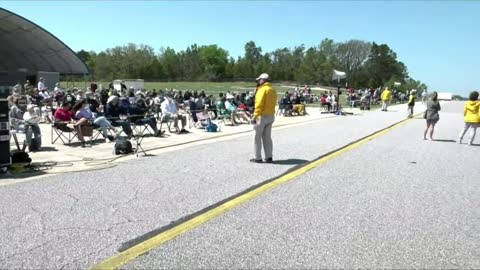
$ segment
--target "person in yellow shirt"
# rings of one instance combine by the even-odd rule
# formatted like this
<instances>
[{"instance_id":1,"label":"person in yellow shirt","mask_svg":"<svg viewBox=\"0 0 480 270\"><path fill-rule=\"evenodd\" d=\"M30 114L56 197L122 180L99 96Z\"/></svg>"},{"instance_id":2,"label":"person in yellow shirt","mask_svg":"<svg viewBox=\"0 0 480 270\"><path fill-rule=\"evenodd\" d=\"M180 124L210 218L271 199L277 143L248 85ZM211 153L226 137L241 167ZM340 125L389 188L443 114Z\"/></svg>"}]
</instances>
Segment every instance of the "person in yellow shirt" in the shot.
<instances>
[{"instance_id":1,"label":"person in yellow shirt","mask_svg":"<svg viewBox=\"0 0 480 270\"><path fill-rule=\"evenodd\" d=\"M464 117L465 123L464 127L461 131L459 136L458 143L461 144L464 136L468 129L470 129L469 145L472 145L475 138L477 128L480 127L480 101L478 101L479 93L476 91L472 91L469 96L469 101L465 102L464 109Z\"/></svg>"},{"instance_id":2,"label":"person in yellow shirt","mask_svg":"<svg viewBox=\"0 0 480 270\"><path fill-rule=\"evenodd\" d=\"M384 91L383 91L381 95L382 105L382 111L387 111L388 105L391 99L391 91L390 91L387 86Z\"/></svg>"},{"instance_id":3,"label":"person in yellow shirt","mask_svg":"<svg viewBox=\"0 0 480 270\"><path fill-rule=\"evenodd\" d=\"M416 90L414 89L413 88L410 92L410 94L408 102L408 118L412 118L413 116L415 103L416 101Z\"/></svg>"},{"instance_id":4,"label":"person in yellow shirt","mask_svg":"<svg viewBox=\"0 0 480 270\"><path fill-rule=\"evenodd\" d=\"M250 162L259 163L263 163L261 152L262 148L262 143L265 154L265 163L273 163L273 159L272 155L273 149L273 144L271 136L272 126L274 121L275 107L277 103L277 93L270 83L270 79L269 74L263 73L256 79L257 83L257 87L255 97L255 105L251 122L254 126L255 133L254 142L254 150L255 158L251 159Z\"/></svg>"}]
</instances>

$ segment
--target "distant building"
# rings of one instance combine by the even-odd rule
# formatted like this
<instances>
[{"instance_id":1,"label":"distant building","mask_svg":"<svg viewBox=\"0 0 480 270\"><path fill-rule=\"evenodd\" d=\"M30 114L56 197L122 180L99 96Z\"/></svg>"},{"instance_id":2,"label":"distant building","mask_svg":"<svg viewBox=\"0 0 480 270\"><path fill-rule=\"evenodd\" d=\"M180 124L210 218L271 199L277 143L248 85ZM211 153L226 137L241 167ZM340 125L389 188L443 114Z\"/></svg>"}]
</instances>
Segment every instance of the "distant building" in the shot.
<instances>
[{"instance_id":1,"label":"distant building","mask_svg":"<svg viewBox=\"0 0 480 270\"><path fill-rule=\"evenodd\" d=\"M451 101L453 100L453 94L451 93L438 93L438 100Z\"/></svg>"}]
</instances>

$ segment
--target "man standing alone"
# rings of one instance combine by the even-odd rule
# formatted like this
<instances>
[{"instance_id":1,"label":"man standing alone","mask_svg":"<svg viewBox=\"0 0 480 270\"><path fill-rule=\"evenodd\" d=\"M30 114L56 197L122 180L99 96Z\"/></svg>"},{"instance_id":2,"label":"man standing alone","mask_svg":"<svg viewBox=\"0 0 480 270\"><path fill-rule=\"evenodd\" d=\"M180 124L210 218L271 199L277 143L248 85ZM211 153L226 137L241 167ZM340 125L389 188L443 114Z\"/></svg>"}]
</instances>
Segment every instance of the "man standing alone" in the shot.
<instances>
[{"instance_id":1,"label":"man standing alone","mask_svg":"<svg viewBox=\"0 0 480 270\"><path fill-rule=\"evenodd\" d=\"M257 82L257 86L255 98L255 104L253 116L251 122L254 126L255 133L254 146L255 158L250 160L250 162L259 163L263 163L261 152L263 142L263 146L265 154L265 163L272 163L273 161L272 155L273 147L271 136L272 125L274 121L275 108L277 101L277 95L275 90L271 85L269 75L263 72L256 80Z\"/></svg>"},{"instance_id":2,"label":"man standing alone","mask_svg":"<svg viewBox=\"0 0 480 270\"><path fill-rule=\"evenodd\" d=\"M382 105L382 111L387 111L387 108L389 103L391 99L391 91L390 91L387 86L384 91L383 91L381 95Z\"/></svg>"}]
</instances>

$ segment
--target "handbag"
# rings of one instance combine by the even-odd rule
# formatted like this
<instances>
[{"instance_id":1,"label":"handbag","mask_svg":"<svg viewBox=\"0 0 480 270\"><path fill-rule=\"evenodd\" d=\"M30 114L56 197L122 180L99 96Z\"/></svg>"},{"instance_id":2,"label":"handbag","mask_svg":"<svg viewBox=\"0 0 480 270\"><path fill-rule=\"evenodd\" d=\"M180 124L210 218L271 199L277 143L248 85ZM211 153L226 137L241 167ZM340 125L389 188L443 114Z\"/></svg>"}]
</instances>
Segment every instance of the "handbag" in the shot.
<instances>
[{"instance_id":1,"label":"handbag","mask_svg":"<svg viewBox=\"0 0 480 270\"><path fill-rule=\"evenodd\" d=\"M428 111L427 109L424 113L423 118L426 119L427 119L427 111Z\"/></svg>"},{"instance_id":2,"label":"handbag","mask_svg":"<svg viewBox=\"0 0 480 270\"><path fill-rule=\"evenodd\" d=\"M92 136L93 132L93 127L90 125L82 125L81 128L82 135L85 136L89 137Z\"/></svg>"}]
</instances>

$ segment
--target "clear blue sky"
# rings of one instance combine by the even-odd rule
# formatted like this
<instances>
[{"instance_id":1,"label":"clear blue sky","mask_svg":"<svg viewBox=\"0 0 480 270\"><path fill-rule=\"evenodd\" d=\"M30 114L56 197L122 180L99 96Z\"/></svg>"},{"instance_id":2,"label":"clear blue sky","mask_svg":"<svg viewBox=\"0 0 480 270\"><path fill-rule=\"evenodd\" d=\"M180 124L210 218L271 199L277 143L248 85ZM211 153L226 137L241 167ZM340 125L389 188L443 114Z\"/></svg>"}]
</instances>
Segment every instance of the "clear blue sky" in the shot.
<instances>
[{"instance_id":1,"label":"clear blue sky","mask_svg":"<svg viewBox=\"0 0 480 270\"><path fill-rule=\"evenodd\" d=\"M440 2L426 1L403 1L399 2L375 1L340 1L334 2L316 1L242 1L168 2L91 1L77 2L68 1L36 2L18 1L1 1L0 6L27 18L51 32L76 51L81 49L98 51L131 42L147 44L157 49L168 46L180 51L191 44L217 44L226 49L235 57L243 54L243 45L251 39L265 51L304 44L308 47L318 45L324 37L340 41L356 39L388 44L408 67L411 76L426 83L430 90L449 91L466 95L469 91L480 88L478 67L480 63L480 1L444 1Z\"/></svg>"}]
</instances>

